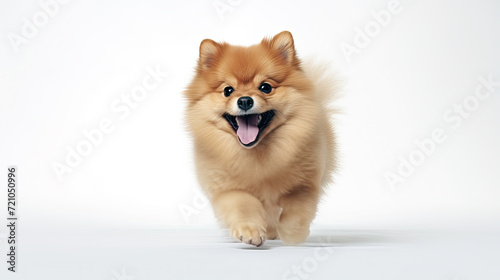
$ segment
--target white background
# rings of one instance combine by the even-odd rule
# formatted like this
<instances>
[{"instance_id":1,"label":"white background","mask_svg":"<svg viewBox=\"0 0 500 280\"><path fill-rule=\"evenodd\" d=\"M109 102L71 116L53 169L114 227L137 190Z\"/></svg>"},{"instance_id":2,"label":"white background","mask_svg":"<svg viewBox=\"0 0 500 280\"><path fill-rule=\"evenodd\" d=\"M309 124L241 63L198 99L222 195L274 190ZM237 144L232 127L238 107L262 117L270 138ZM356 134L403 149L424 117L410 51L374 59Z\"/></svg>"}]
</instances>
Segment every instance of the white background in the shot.
<instances>
[{"instance_id":1,"label":"white background","mask_svg":"<svg viewBox=\"0 0 500 280\"><path fill-rule=\"evenodd\" d=\"M35 2L2 2L1 46L0 158L2 166L17 165L19 170L21 208L25 227L45 227L53 225L117 228L161 228L214 223L209 206L192 216L187 223L179 210L179 205L197 206L192 202L199 188L194 175L191 144L182 120L184 105L181 93L192 77L200 41L205 38L245 45L257 43L264 37L289 29L294 36L297 50L301 57L315 57L330 63L344 81L343 96L335 105L344 112L336 118L341 167L321 207L316 224L360 226L432 224L471 222L498 223L500 216L500 179L499 89L487 99L455 130L441 116L456 103L473 94L481 76L492 75L500 80L499 5L491 1L471 3L466 1L401 1L402 11L365 47L348 62L340 48L343 42L354 46L355 27L362 29L373 19L371 13L386 9L387 1L306 1L273 3L242 1L220 18L211 1L194 2L120 1L100 3L73 1L61 6L58 13L16 52L8 37L10 31L20 35L24 17L30 19L42 8ZM434 128L444 128L448 137L404 182L391 189L384 176L388 172L397 172L400 156L407 158L417 147L413 141L429 138ZM65 163L68 147L73 149L84 139L83 130L96 129L103 118L111 118L116 128L60 182L52 167L53 162ZM157 66L170 75L123 120L110 108L113 101L123 95L130 95L133 87L140 84L147 73L145 68Z\"/></svg>"},{"instance_id":2,"label":"white background","mask_svg":"<svg viewBox=\"0 0 500 280\"><path fill-rule=\"evenodd\" d=\"M496 1L400 1L402 10L348 61L340 46L345 43L355 46L356 28L363 29L374 19L372 13L387 9L388 1L229 1L231 9L219 14L214 7L215 1L74 1L59 6L59 10L24 43L16 48L9 40L10 33L21 35L25 17L33 23L33 16L43 10L37 1L0 1L0 154L0 182L6 182L7 166L17 165L19 178L19 211L23 232L33 232L54 229L165 229L216 226L210 207L198 202L199 187L194 174L191 143L183 122L184 101L181 93L192 77L198 54L199 43L205 38L243 45L250 45L284 30L292 31L299 57L314 57L331 65L343 82L342 96L335 105L344 112L335 119L339 145L340 168L321 205L315 225L340 228L497 228L500 224L500 147L500 86L455 128L443 119L443 114L473 95L482 77L500 81L500 4ZM110 118L115 126L81 163L59 181L52 165L56 162L64 164L68 148L73 149L84 140L83 131L98 128L100 120ZM430 137L435 128L443 128L447 138L402 182L391 188L384 177L388 172L397 172L401 157L406 158L419 147L414 142ZM110 105L122 95L128 95L148 74L145 68L158 66L170 75L122 120ZM0 195L1 217L6 205L6 190L2 188ZM180 208L197 210L187 220ZM2 226L0 233L7 234Z\"/></svg>"}]
</instances>

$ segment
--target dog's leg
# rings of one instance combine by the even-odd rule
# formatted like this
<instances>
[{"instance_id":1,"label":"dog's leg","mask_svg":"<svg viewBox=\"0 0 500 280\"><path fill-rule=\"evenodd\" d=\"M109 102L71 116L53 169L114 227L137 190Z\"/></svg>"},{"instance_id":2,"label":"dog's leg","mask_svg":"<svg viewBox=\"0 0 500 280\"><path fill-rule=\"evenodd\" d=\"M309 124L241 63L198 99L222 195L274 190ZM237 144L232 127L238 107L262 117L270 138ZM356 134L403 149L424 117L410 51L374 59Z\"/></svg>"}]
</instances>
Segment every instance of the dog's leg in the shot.
<instances>
[{"instance_id":1,"label":"dog's leg","mask_svg":"<svg viewBox=\"0 0 500 280\"><path fill-rule=\"evenodd\" d=\"M247 192L234 190L216 194L212 199L212 204L214 209L214 213L221 222L230 229L231 235L236 239L248 244L259 246L263 244L266 238L266 229L267 225L265 219L265 212L262 203L255 197Z\"/></svg>"},{"instance_id":2,"label":"dog's leg","mask_svg":"<svg viewBox=\"0 0 500 280\"><path fill-rule=\"evenodd\" d=\"M304 242L310 233L309 227L316 214L317 206L319 198L319 194L317 190L311 189L301 189L281 197L279 204L283 209L280 219L278 229L278 234L281 240L286 244L296 244Z\"/></svg>"},{"instance_id":3,"label":"dog's leg","mask_svg":"<svg viewBox=\"0 0 500 280\"><path fill-rule=\"evenodd\" d=\"M277 230L279 219L282 209L278 206L276 202L268 202L264 201L264 203L263 203L266 215L267 227L267 238L265 239L272 240L277 239L279 238Z\"/></svg>"}]
</instances>

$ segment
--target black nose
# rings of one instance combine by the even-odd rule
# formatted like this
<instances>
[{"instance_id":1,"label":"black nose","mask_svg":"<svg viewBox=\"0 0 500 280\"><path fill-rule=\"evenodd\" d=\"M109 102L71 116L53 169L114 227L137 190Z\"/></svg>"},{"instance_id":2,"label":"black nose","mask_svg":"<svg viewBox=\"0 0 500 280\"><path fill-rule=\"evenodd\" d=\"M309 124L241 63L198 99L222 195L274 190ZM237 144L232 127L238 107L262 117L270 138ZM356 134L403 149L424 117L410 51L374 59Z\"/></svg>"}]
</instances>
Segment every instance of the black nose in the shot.
<instances>
[{"instance_id":1,"label":"black nose","mask_svg":"<svg viewBox=\"0 0 500 280\"><path fill-rule=\"evenodd\" d=\"M245 96L244 97L240 97L237 102L238 102L238 107L243 110L246 111L252 108L253 104L253 100L251 97Z\"/></svg>"}]
</instances>

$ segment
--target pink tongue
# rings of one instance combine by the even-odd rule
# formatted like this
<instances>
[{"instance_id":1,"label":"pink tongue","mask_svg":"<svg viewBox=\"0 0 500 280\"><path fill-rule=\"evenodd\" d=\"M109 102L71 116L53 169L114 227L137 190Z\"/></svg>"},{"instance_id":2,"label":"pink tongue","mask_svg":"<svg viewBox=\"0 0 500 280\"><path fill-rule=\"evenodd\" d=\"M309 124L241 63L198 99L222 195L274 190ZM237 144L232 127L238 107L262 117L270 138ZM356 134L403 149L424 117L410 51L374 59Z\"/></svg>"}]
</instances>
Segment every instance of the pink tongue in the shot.
<instances>
[{"instance_id":1,"label":"pink tongue","mask_svg":"<svg viewBox=\"0 0 500 280\"><path fill-rule=\"evenodd\" d=\"M249 115L247 116L237 116L236 119L238 126L237 134L240 140L243 144L248 144L252 142L256 139L259 132L258 123L258 115Z\"/></svg>"}]
</instances>

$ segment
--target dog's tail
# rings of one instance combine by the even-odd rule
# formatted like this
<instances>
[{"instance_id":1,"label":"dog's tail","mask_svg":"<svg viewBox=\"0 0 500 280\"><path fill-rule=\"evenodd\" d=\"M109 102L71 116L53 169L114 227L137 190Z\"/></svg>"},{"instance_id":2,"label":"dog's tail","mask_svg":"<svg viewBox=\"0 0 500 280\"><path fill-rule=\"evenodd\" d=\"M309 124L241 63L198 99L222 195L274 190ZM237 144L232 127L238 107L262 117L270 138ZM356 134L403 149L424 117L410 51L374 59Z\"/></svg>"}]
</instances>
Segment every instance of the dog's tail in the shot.
<instances>
[{"instance_id":1,"label":"dog's tail","mask_svg":"<svg viewBox=\"0 0 500 280\"><path fill-rule=\"evenodd\" d=\"M331 114L339 113L339 109L334 107L334 101L340 98L340 91L342 84L342 80L337 73L333 70L333 66L329 63L320 62L317 60L311 58L303 60L302 67L304 72L312 82L315 88L314 92L316 100L326 109L326 113Z\"/></svg>"},{"instance_id":2,"label":"dog's tail","mask_svg":"<svg viewBox=\"0 0 500 280\"><path fill-rule=\"evenodd\" d=\"M325 167L321 181L321 185L325 186L331 183L333 179L333 173L337 168L338 164L337 145L337 138L334 129L335 124L333 122L337 115L341 112L338 106L338 102L333 102L340 98L340 91L342 84L342 80L336 72L332 70L332 65L314 60L310 59L304 61L302 64L302 68L304 72L312 82L314 87L314 95L317 102L322 105L321 108L321 114L325 115L321 123L322 127L321 131L325 134L323 145L323 153L321 156L324 162Z\"/></svg>"}]
</instances>

